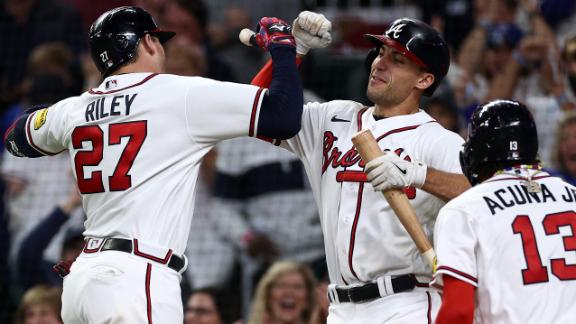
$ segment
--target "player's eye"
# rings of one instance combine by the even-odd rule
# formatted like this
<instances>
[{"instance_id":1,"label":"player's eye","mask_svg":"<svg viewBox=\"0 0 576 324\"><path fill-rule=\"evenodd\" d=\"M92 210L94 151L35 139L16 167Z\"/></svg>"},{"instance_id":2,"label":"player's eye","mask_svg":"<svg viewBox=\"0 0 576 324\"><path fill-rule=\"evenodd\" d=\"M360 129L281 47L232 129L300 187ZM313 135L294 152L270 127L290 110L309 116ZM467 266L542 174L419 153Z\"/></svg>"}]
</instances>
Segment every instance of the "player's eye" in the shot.
<instances>
[{"instance_id":1,"label":"player's eye","mask_svg":"<svg viewBox=\"0 0 576 324\"><path fill-rule=\"evenodd\" d=\"M404 60L403 54L402 56L400 53L394 53L392 56L393 61L397 63L402 63L406 62Z\"/></svg>"}]
</instances>

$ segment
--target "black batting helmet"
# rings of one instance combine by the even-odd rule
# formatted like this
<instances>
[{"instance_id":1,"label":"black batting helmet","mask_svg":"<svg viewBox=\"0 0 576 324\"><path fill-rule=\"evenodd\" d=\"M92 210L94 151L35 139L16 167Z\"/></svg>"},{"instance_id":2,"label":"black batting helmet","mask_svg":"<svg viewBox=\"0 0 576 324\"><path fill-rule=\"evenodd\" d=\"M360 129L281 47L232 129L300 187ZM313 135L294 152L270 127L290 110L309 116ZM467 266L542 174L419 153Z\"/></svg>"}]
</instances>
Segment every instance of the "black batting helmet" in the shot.
<instances>
[{"instance_id":1,"label":"black batting helmet","mask_svg":"<svg viewBox=\"0 0 576 324\"><path fill-rule=\"evenodd\" d=\"M158 38L162 44L171 38L176 34L174 32L164 31L160 30L153 18L148 12L141 8L126 6L116 8L108 11L101 15L92 25L89 32L89 42L92 58L101 73L105 77L135 57L140 39L146 34L150 34Z\"/></svg>"},{"instance_id":2,"label":"black batting helmet","mask_svg":"<svg viewBox=\"0 0 576 324\"><path fill-rule=\"evenodd\" d=\"M461 166L464 174L473 186L481 181L480 172L485 169L491 172L495 172L494 168L502 166L510 166L516 164L527 164L538 163L538 137L535 123L531 114L525 105L515 101L503 100L496 100L478 107L473 114L468 130L468 139L464 145L460 155Z\"/></svg>"},{"instance_id":3,"label":"black batting helmet","mask_svg":"<svg viewBox=\"0 0 576 324\"><path fill-rule=\"evenodd\" d=\"M421 21L407 18L402 18L393 22L383 35L378 35L366 34L363 36L378 47L372 50L368 55L366 61L367 66L369 67L378 54L379 49L383 44L392 47L434 75L435 79L434 83L424 92L424 95L431 96L447 73L450 65L450 58L449 49L447 44L437 31L427 24Z\"/></svg>"}]
</instances>

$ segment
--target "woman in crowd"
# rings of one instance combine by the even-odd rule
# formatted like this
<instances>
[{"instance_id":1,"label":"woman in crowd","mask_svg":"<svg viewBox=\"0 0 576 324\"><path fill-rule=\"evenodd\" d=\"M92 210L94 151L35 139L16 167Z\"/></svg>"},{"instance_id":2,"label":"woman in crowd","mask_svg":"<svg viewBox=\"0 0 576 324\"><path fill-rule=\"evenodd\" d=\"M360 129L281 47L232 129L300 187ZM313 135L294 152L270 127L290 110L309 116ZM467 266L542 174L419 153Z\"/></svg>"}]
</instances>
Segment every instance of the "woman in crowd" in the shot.
<instances>
[{"instance_id":1,"label":"woman in crowd","mask_svg":"<svg viewBox=\"0 0 576 324\"><path fill-rule=\"evenodd\" d=\"M258 284L248 324L309 324L311 321L311 315L316 304L315 299L315 289L316 285L315 280L309 268L302 264L286 261L281 261L272 265L262 278Z\"/></svg>"}]
</instances>

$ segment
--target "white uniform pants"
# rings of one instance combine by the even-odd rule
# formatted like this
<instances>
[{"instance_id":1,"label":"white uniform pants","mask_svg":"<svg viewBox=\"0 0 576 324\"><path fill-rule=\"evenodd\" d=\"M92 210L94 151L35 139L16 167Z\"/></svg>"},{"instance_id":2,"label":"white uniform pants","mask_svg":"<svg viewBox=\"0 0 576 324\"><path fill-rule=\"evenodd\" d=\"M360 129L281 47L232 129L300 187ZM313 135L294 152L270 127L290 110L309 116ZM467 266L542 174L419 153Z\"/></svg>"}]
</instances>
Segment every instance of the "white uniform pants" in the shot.
<instances>
[{"instance_id":1,"label":"white uniform pants","mask_svg":"<svg viewBox=\"0 0 576 324\"><path fill-rule=\"evenodd\" d=\"M118 324L122 323L137 324L144 324L183 323L183 309L180 288L181 275L177 272L164 265L128 253L116 251L106 251L92 254L81 254L73 264L70 273L64 279L62 302L62 317L65 324L85 323L90 324Z\"/></svg>"},{"instance_id":2,"label":"white uniform pants","mask_svg":"<svg viewBox=\"0 0 576 324\"><path fill-rule=\"evenodd\" d=\"M329 307L328 324L432 324L435 320L441 304L441 297L437 292L424 288L415 288L413 291L398 293L379 298L365 303L331 303Z\"/></svg>"}]
</instances>

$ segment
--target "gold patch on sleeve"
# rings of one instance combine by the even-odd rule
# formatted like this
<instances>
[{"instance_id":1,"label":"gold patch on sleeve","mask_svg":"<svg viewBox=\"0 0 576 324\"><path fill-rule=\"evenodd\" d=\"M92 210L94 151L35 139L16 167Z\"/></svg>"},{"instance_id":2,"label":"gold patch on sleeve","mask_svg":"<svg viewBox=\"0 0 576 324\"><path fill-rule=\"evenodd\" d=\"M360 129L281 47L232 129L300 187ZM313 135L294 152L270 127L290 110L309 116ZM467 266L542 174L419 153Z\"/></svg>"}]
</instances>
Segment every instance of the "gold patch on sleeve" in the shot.
<instances>
[{"instance_id":1,"label":"gold patch on sleeve","mask_svg":"<svg viewBox=\"0 0 576 324\"><path fill-rule=\"evenodd\" d=\"M46 122L46 118L48 111L48 107L37 112L34 121L34 129L37 130L42 127L45 123Z\"/></svg>"}]
</instances>

